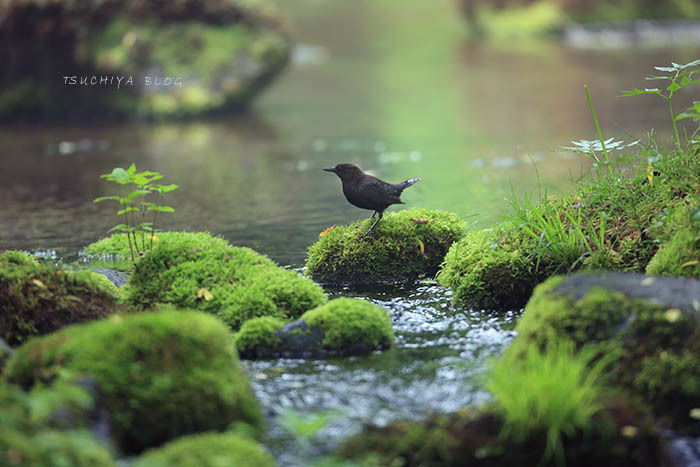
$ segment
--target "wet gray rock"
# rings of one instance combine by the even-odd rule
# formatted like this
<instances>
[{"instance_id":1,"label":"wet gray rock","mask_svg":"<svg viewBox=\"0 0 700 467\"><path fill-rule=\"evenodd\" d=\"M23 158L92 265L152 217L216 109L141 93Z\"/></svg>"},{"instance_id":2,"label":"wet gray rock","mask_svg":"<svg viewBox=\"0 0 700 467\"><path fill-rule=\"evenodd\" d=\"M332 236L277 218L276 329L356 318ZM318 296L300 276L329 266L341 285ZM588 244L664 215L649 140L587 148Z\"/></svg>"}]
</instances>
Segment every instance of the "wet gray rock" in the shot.
<instances>
[{"instance_id":1,"label":"wet gray rock","mask_svg":"<svg viewBox=\"0 0 700 467\"><path fill-rule=\"evenodd\" d=\"M688 279L671 277L649 276L635 273L606 272L602 273L586 273L573 275L564 280L556 289L556 293L560 295L571 295L577 299L581 299L592 287L601 287L607 290L622 293L629 298L643 299L652 304L661 304L676 308L680 310L695 313L700 312L700 281L693 279Z\"/></svg>"},{"instance_id":2,"label":"wet gray rock","mask_svg":"<svg viewBox=\"0 0 700 467\"><path fill-rule=\"evenodd\" d=\"M113 283L116 287L120 287L128 281L129 277L127 273L120 271L112 269L104 268L93 268L92 270L98 273L103 275Z\"/></svg>"},{"instance_id":3,"label":"wet gray rock","mask_svg":"<svg viewBox=\"0 0 700 467\"><path fill-rule=\"evenodd\" d=\"M679 436L671 432L665 433L667 440L667 449L669 461L669 466L674 467L700 467L700 438L696 438L687 436Z\"/></svg>"}]
</instances>

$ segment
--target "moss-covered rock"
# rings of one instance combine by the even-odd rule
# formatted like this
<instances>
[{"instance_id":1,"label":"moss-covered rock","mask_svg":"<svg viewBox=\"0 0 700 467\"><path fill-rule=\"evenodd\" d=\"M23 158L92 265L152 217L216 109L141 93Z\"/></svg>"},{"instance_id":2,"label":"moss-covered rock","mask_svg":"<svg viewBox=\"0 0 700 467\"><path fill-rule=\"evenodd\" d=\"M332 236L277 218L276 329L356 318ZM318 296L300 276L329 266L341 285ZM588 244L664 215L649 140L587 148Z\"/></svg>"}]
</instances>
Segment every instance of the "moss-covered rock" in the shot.
<instances>
[{"instance_id":1,"label":"moss-covered rock","mask_svg":"<svg viewBox=\"0 0 700 467\"><path fill-rule=\"evenodd\" d=\"M123 291L124 298L128 303L147 310L159 303L171 303L183 308L202 310L215 315L237 330L245 321L253 317L268 316L284 319L296 318L306 311L322 304L327 300L321 287L293 271L281 268L268 258L248 248L233 247L224 239L205 233L173 233L160 236L161 240L153 245L153 249L135 264L133 273ZM111 240L104 244L115 245L113 252L127 244Z\"/></svg>"},{"instance_id":2,"label":"moss-covered rock","mask_svg":"<svg viewBox=\"0 0 700 467\"><path fill-rule=\"evenodd\" d=\"M67 325L96 319L109 315L118 309L116 304L117 289L110 281L100 274L90 271L74 271L57 269L50 265L40 264L26 253L17 251L7 251L0 254L0 335L9 345L18 345L33 335L47 334Z\"/></svg>"},{"instance_id":3,"label":"moss-covered rock","mask_svg":"<svg viewBox=\"0 0 700 467\"><path fill-rule=\"evenodd\" d=\"M242 108L278 75L289 59L291 44L272 5L262 0L231 0L227 1L185 0L175 6L165 1L140 2L136 0L77 1L48 3L35 0L14 0L0 4L0 59L8 65L0 80L0 117L40 114L44 116L88 116L96 113L121 116L184 116Z\"/></svg>"},{"instance_id":4,"label":"moss-covered rock","mask_svg":"<svg viewBox=\"0 0 700 467\"><path fill-rule=\"evenodd\" d=\"M57 411L64 413L85 410L91 402L90 396L79 387L64 381L50 389L39 387L35 388L30 392L26 392L15 386L6 384L0 385L0 466L35 466L58 467L68 466L83 467L111 467L116 465L107 449L98 442L84 426L65 427L53 420Z\"/></svg>"},{"instance_id":5,"label":"moss-covered rock","mask_svg":"<svg viewBox=\"0 0 700 467\"><path fill-rule=\"evenodd\" d=\"M254 441L233 433L207 433L203 434L184 436L168 443L161 447L148 451L134 462L133 467L221 467L225 466L248 467L274 467L276 464L273 458Z\"/></svg>"},{"instance_id":6,"label":"moss-covered rock","mask_svg":"<svg viewBox=\"0 0 700 467\"><path fill-rule=\"evenodd\" d=\"M390 316L386 310L367 301L347 298L338 298L303 314L300 319L287 324L277 320L266 318L260 318L248 321L236 335L236 344L241 356L249 358L292 357L303 358L345 355L360 355L387 348L391 345L394 336Z\"/></svg>"},{"instance_id":7,"label":"moss-covered rock","mask_svg":"<svg viewBox=\"0 0 700 467\"><path fill-rule=\"evenodd\" d=\"M607 352L619 355L619 360L610 367L609 375L617 384L638 395L653 407L658 416L671 417L677 427L684 428L697 423L690 418L689 411L700 405L700 304L700 284L693 280L645 276L636 274L606 273L602 274L581 274L568 277L555 277L537 287L516 327L517 335L509 352L525 352L528 346L539 345L561 337L570 338L578 347L594 341Z\"/></svg>"},{"instance_id":8,"label":"moss-covered rock","mask_svg":"<svg viewBox=\"0 0 700 467\"><path fill-rule=\"evenodd\" d=\"M97 322L69 327L51 335L32 339L17 350L7 365L3 377L5 381L28 388L40 381L51 381L58 370L64 368L90 377L97 383L113 422L113 433L120 448L126 452L137 452L185 434L209 430L222 430L235 421L247 423L259 431L263 425L259 404L253 394L246 376L239 365L229 330L218 320L203 313L179 311L119 315Z\"/></svg>"},{"instance_id":9,"label":"moss-covered rock","mask_svg":"<svg viewBox=\"0 0 700 467\"><path fill-rule=\"evenodd\" d=\"M309 273L316 281L332 284L354 284L407 281L434 276L451 244L461 237L468 225L456 215L442 211L414 208L388 214L379 222L370 236L361 238L373 221L369 219L342 226L334 226L321 234L318 241L309 248L306 266Z\"/></svg>"},{"instance_id":10,"label":"moss-covered rock","mask_svg":"<svg viewBox=\"0 0 700 467\"><path fill-rule=\"evenodd\" d=\"M646 270L647 274L654 275L700 278L700 217L698 209L693 209L688 206L682 205L668 216L664 231L660 236L664 241L647 266ZM693 219L693 215L697 216L698 220Z\"/></svg>"},{"instance_id":11,"label":"moss-covered rock","mask_svg":"<svg viewBox=\"0 0 700 467\"><path fill-rule=\"evenodd\" d=\"M285 321L272 317L260 317L248 320L242 325L240 330L235 335L235 340L237 349L241 357L254 356L260 352L261 355L268 354L270 355L277 354L281 351L282 340L275 333L285 325Z\"/></svg>"},{"instance_id":12,"label":"moss-covered rock","mask_svg":"<svg viewBox=\"0 0 700 467\"><path fill-rule=\"evenodd\" d=\"M468 231L463 238L453 244L448 253L437 277L440 284L452 289L454 302L460 306L484 309L515 309L522 308L529 298L535 286L551 274L555 266L546 260L538 260L533 253L533 248L522 234L516 231L506 232L501 228L494 230Z\"/></svg>"}]
</instances>

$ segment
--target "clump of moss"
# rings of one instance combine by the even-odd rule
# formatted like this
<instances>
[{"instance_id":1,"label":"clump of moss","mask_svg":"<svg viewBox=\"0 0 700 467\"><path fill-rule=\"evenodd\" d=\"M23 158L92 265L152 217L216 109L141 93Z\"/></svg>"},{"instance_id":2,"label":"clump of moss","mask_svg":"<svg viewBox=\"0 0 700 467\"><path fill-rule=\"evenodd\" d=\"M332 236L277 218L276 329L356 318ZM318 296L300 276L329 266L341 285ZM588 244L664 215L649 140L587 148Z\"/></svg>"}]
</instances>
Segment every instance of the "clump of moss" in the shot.
<instances>
[{"instance_id":1,"label":"clump of moss","mask_svg":"<svg viewBox=\"0 0 700 467\"><path fill-rule=\"evenodd\" d=\"M306 266L309 273L315 280L325 283L345 284L350 283L358 284L363 283L409 281L432 276L436 273L451 244L460 238L466 229L466 223L454 214L442 211L414 208L388 214L379 222L370 236L361 237L369 228L373 221L369 219L342 226L336 226L321 234L318 241L309 248Z\"/></svg>"},{"instance_id":2,"label":"clump of moss","mask_svg":"<svg viewBox=\"0 0 700 467\"><path fill-rule=\"evenodd\" d=\"M276 464L273 458L254 441L233 433L204 433L206 434L192 435L182 437L168 443L161 447L148 451L134 462L133 467L218 467L228 465L240 467L274 467Z\"/></svg>"},{"instance_id":3,"label":"clump of moss","mask_svg":"<svg viewBox=\"0 0 700 467\"><path fill-rule=\"evenodd\" d=\"M366 354L379 349L389 348L394 336L390 318L386 310L368 301L348 298L338 298L305 313L297 320L286 325L282 321L271 318L257 318L246 322L236 336L236 345L243 358L288 357L318 357Z\"/></svg>"},{"instance_id":4,"label":"clump of moss","mask_svg":"<svg viewBox=\"0 0 700 467\"><path fill-rule=\"evenodd\" d=\"M538 259L533 255L533 247L528 243L526 238L515 231L506 232L502 230L488 231L468 231L465 236L451 247L445 258L442 268L437 277L440 284L452 289L454 302L460 306L493 309L521 308L530 296L534 287L551 273L552 265L545 260L538 263Z\"/></svg>"},{"instance_id":5,"label":"clump of moss","mask_svg":"<svg viewBox=\"0 0 700 467\"><path fill-rule=\"evenodd\" d=\"M700 331L699 321L692 302L700 293L694 282L680 279L665 279L618 273L607 273L601 276L584 274L567 278L555 277L537 287L516 328L517 336L508 351L523 355L530 346L542 346L551 341L562 338L571 339L578 348L593 341L607 353L619 355L620 359L611 365L608 374L616 384L638 395L660 415L672 417L677 427L684 428L690 424L689 411L696 406L700 395Z\"/></svg>"},{"instance_id":6,"label":"clump of moss","mask_svg":"<svg viewBox=\"0 0 700 467\"><path fill-rule=\"evenodd\" d=\"M3 376L6 381L28 388L40 381L51 381L57 371L63 368L86 375L96 381L112 420L113 434L122 450L132 454L182 435L207 430L222 430L235 421L247 423L259 431L263 425L259 405L239 364L229 330L218 319L199 312L162 311L153 313L144 312L123 316L119 315L97 322L69 327L51 335L32 339L17 350L8 363Z\"/></svg>"},{"instance_id":7,"label":"clump of moss","mask_svg":"<svg viewBox=\"0 0 700 467\"><path fill-rule=\"evenodd\" d=\"M394 337L390 316L386 310L368 301L348 298L337 298L324 305L304 313L301 318L312 328L318 328L323 334L322 345L329 349L345 349L351 347L368 351L380 348L386 348L390 346Z\"/></svg>"},{"instance_id":8,"label":"clump of moss","mask_svg":"<svg viewBox=\"0 0 700 467\"><path fill-rule=\"evenodd\" d=\"M326 297L320 286L292 271L281 268L268 258L250 249L232 246L224 239L205 233L173 233L159 235L160 241L154 243L153 249L135 264L133 273L123 292L124 299L128 303L144 309L152 308L158 303L171 303L179 307L204 311L215 315L237 330L248 319L261 316L270 316L282 319L294 318L326 301ZM102 245L94 244L88 249L92 252L105 251L127 254L128 246L122 234L121 238L113 236L103 241Z\"/></svg>"},{"instance_id":9,"label":"clump of moss","mask_svg":"<svg viewBox=\"0 0 700 467\"><path fill-rule=\"evenodd\" d=\"M58 427L51 419L56 410L66 411L71 410L83 411L91 402L90 395L77 386L64 381L52 388L37 387L30 392L26 392L15 386L6 384L0 385L0 405L2 409L0 420L0 466L37 466L58 467L65 466L88 467L112 467L116 465L108 451L98 443L84 427Z\"/></svg>"},{"instance_id":10,"label":"clump of moss","mask_svg":"<svg viewBox=\"0 0 700 467\"><path fill-rule=\"evenodd\" d=\"M26 253L17 251L8 251L0 254L0 307L3 311L0 315L0 335L9 345L18 345L30 336L50 333L66 325L97 319L108 315L117 310L117 288L103 276L91 271L57 269L50 265L40 264Z\"/></svg>"},{"instance_id":11,"label":"clump of moss","mask_svg":"<svg viewBox=\"0 0 700 467\"><path fill-rule=\"evenodd\" d=\"M254 353L258 349L264 347L273 353L280 351L281 339L274 333L286 323L279 319L271 317L260 317L251 319L245 322L235 336L235 341L238 352L242 355L246 355Z\"/></svg>"},{"instance_id":12,"label":"clump of moss","mask_svg":"<svg viewBox=\"0 0 700 467\"><path fill-rule=\"evenodd\" d=\"M700 278L700 223L691 217L699 211L684 205L677 209L669 215L664 235L668 238L661 246L649 263L646 269L647 274L695 278Z\"/></svg>"}]
</instances>

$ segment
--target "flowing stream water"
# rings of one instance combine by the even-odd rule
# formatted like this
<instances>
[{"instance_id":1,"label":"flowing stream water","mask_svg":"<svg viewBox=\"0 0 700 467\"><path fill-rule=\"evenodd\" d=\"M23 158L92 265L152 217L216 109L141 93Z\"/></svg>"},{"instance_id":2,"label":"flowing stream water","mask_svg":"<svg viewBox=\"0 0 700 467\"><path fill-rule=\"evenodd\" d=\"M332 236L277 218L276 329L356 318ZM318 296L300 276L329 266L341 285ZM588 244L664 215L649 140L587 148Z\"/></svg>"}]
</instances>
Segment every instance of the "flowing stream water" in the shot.
<instances>
[{"instance_id":1,"label":"flowing stream water","mask_svg":"<svg viewBox=\"0 0 700 467\"><path fill-rule=\"evenodd\" d=\"M597 139L583 90L588 83L605 136L632 142L655 128L660 145L670 144L670 123L663 103L651 97L617 99L619 89L642 87L653 66L688 61L700 57L698 47L595 51L570 49L554 42L468 43L459 14L449 1L419 0L407 6L400 2L298 0L278 3L289 17L288 27L298 44L289 70L254 105L247 115L172 123L70 124L0 127L0 249L28 249L50 258L73 258L80 248L102 237L118 221L111 208L91 200L112 193L98 175L135 162L138 169L163 172L166 182L181 185L171 196L176 214L163 216L162 229L206 230L223 236L235 245L252 247L288 267L302 267L306 249L325 228L370 215L345 203L337 178L320 169L348 160L393 183L419 175L423 180L403 193L407 205L449 210L487 226L508 210L505 198L514 190L521 196L537 197L538 186L552 193L568 190L568 179L590 170L590 162L582 157L553 150L575 139ZM490 358L499 355L512 338L519 310L496 314L478 310L453 310L448 291L431 283L369 290L328 290L329 294L365 298L390 311L397 338L393 349L366 357L330 360L285 360L245 362L256 392L271 420L268 445L282 465L304 465L367 422L383 423L476 404L488 397L482 388L482 376ZM300 440L284 429L276 416L290 408L307 415L332 409L331 421L311 440ZM678 110L693 99L691 95L680 95Z\"/></svg>"}]
</instances>

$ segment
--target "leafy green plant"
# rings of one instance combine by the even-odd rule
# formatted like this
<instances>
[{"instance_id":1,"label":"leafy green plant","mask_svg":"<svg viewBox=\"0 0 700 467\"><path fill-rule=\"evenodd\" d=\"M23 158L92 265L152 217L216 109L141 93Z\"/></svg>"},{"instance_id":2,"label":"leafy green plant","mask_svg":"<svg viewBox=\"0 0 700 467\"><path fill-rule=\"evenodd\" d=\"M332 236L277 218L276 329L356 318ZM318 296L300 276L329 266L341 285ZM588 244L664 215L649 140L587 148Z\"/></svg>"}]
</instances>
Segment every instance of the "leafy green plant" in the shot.
<instances>
[{"instance_id":1,"label":"leafy green plant","mask_svg":"<svg viewBox=\"0 0 700 467\"><path fill-rule=\"evenodd\" d=\"M116 167L111 173L101 175L100 178L118 183L122 189L121 195L98 197L92 202L97 203L109 200L119 202L120 208L116 214L124 217L124 223L112 227L109 231L118 231L126 233L132 261L141 256L151 249L156 231L156 220L159 212L174 212L173 208L158 202L146 201L146 197L156 194L159 201L165 194L179 188L176 184L165 185L152 183L164 177L158 172L149 171L137 172L134 163L127 169ZM136 186L133 190L126 193L128 185ZM146 221L148 213L152 213L152 220ZM150 236L147 247L146 236L147 232ZM139 236L141 243L139 247Z\"/></svg>"},{"instance_id":2,"label":"leafy green plant","mask_svg":"<svg viewBox=\"0 0 700 467\"><path fill-rule=\"evenodd\" d=\"M575 354L573 342L561 339L550 341L544 350L535 345L528 346L523 354L511 352L494 364L486 387L495 396L497 407L503 417L503 430L501 435L517 442L525 442L540 433L546 437L546 446L540 464L546 464L553 459L560 466L566 464L562 436L572 436L595 429L594 416L603 408L599 401L606 390L601 377L603 371L617 356L613 354L602 355L595 347L585 346Z\"/></svg>"},{"instance_id":3,"label":"leafy green plant","mask_svg":"<svg viewBox=\"0 0 700 467\"><path fill-rule=\"evenodd\" d=\"M594 168L599 168L604 166L608 168L608 175L614 176L613 164L610 159L610 152L623 150L638 144L638 140L626 144L622 141L615 141L614 138L604 139L587 86L583 85L589 106L599 138L598 140L589 140L571 141L574 146L568 147L561 147L560 149L589 156L593 160ZM602 157L598 154L602 153Z\"/></svg>"},{"instance_id":4,"label":"leafy green plant","mask_svg":"<svg viewBox=\"0 0 700 467\"><path fill-rule=\"evenodd\" d=\"M659 71L668 74L660 76L650 76L645 79L652 81L666 80L671 82L663 91L658 88L649 88L641 89L635 88L631 90L622 90L622 97L626 97L647 94L656 95L667 102L672 123L678 150L682 150L679 134L676 122L682 119L692 115L692 111L684 114L675 115L673 108L673 98L678 91L684 88L695 84L700 83L700 79L694 79L700 72L700 59L682 65L672 62L671 67L664 67L658 66L653 68Z\"/></svg>"}]
</instances>

